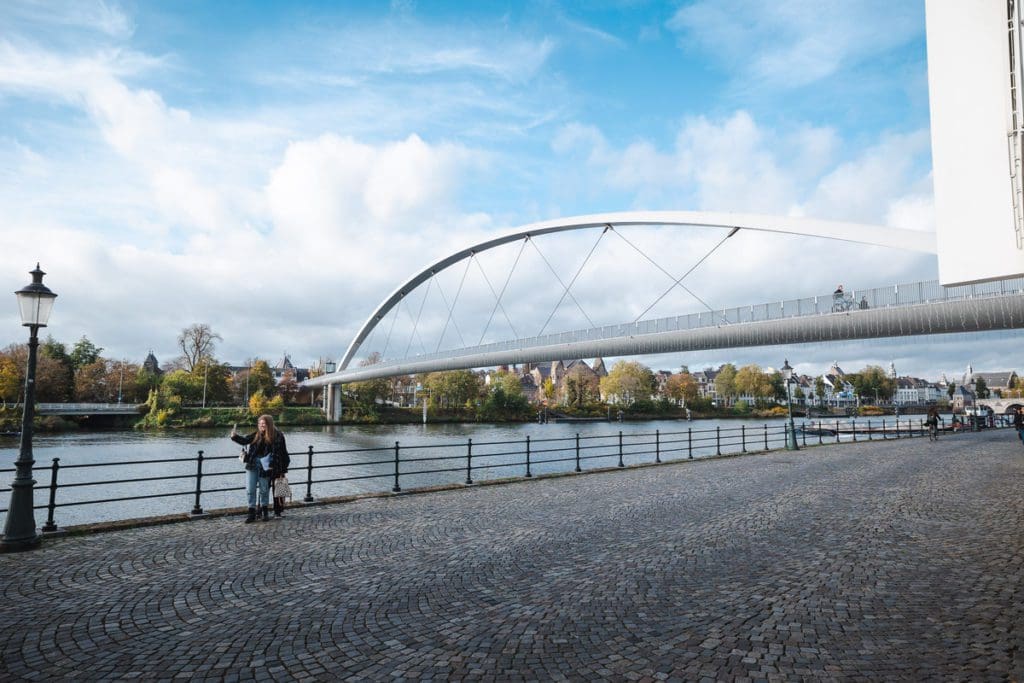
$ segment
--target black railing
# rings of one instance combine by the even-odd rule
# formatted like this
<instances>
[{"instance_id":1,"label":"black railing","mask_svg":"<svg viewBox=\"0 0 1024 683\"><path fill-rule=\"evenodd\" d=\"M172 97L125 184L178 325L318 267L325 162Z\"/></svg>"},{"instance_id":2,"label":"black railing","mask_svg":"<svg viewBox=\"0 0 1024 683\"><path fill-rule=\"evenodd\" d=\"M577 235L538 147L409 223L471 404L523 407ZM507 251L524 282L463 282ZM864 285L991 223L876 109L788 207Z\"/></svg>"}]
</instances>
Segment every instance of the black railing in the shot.
<instances>
[{"instance_id":1,"label":"black railing","mask_svg":"<svg viewBox=\"0 0 1024 683\"><path fill-rule=\"evenodd\" d=\"M397 440L392 447L316 450L309 445L304 463L296 463L303 452L293 453L290 479L295 490L305 484L304 503L314 502L314 486L322 498L372 492L402 492L402 483L413 488L434 485L472 484L482 479L534 477L534 470L544 473L581 472L585 466L619 468L631 465L781 449L787 444L788 424L754 427L745 425L704 430L664 431L587 436L540 438L495 442L465 442L402 446ZM194 458L135 460L61 465L59 457L52 460L49 486L37 487L48 492L48 502L34 507L48 512L42 531L55 532L57 509L177 497L193 501L191 515L203 515L203 497L245 491L245 485L216 485L228 476L238 482L238 456L208 456L201 449ZM804 447L816 436L818 444L839 443L843 436L862 440L916 437L927 435L923 419L866 420L805 422L798 428ZM166 474L97 480L79 480L98 470L125 468L162 469ZM103 498L78 499L66 492L97 486L108 492ZM144 515L120 515L121 520ZM14 472L0 468L0 474ZM293 479L302 472L303 480ZM150 491L136 494L142 488Z\"/></svg>"}]
</instances>

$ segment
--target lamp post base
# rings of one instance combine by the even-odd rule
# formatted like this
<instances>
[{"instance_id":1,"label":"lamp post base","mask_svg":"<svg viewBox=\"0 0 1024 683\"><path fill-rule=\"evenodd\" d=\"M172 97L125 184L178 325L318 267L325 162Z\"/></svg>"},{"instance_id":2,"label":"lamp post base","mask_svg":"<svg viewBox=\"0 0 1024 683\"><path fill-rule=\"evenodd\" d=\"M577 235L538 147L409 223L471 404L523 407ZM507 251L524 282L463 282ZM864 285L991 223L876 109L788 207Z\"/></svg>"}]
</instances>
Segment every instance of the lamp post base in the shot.
<instances>
[{"instance_id":1,"label":"lamp post base","mask_svg":"<svg viewBox=\"0 0 1024 683\"><path fill-rule=\"evenodd\" d=\"M41 537L38 533L30 537L15 539L5 539L0 542L0 553L4 553L17 552L31 550L38 548L41 542Z\"/></svg>"}]
</instances>

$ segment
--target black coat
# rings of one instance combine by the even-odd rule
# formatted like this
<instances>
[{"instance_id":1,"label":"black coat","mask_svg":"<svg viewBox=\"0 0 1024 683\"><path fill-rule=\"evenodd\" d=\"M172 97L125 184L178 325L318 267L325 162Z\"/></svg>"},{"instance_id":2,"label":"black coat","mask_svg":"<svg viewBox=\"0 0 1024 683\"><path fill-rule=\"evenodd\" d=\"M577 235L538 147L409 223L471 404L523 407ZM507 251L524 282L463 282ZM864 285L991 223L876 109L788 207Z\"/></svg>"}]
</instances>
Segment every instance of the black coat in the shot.
<instances>
[{"instance_id":1,"label":"black coat","mask_svg":"<svg viewBox=\"0 0 1024 683\"><path fill-rule=\"evenodd\" d=\"M246 446L245 464L247 470L262 470L258 459L271 454L271 468L268 474L261 471L261 476L267 476L274 478L287 473L290 463L290 457L288 453L284 436L280 430L276 430L275 436L271 445L266 444L263 440L256 440L257 431L245 436L235 434L231 437L234 442Z\"/></svg>"}]
</instances>

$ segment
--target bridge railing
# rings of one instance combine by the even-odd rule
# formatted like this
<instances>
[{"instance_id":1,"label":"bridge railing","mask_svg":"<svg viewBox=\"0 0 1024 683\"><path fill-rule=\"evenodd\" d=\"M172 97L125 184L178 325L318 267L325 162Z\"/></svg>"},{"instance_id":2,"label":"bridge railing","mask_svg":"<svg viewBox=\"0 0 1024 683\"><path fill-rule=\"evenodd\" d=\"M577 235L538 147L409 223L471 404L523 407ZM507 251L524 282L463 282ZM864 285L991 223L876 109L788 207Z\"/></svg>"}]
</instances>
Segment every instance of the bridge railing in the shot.
<instances>
[{"instance_id":1,"label":"bridge railing","mask_svg":"<svg viewBox=\"0 0 1024 683\"><path fill-rule=\"evenodd\" d=\"M292 453L289 477L296 500L307 502L366 493L399 492L443 485L470 484L484 480L530 478L537 474L568 473L597 468L613 468L781 449L787 444L788 424L766 424L740 426L614 434L492 442L467 441L428 445L403 446L397 441L389 447L324 450ZM202 515L206 505L224 509L236 508L244 501L241 466L236 455L209 456L200 450L195 457L65 464L55 457L50 468L36 468L35 475L40 481L35 509L47 511L43 532L56 532L59 524L76 524L186 513L187 504L192 502L191 515ZM798 426L798 437L804 446L845 441L918 437L926 433L921 418L807 421ZM1 469L0 474L13 474L15 469ZM11 488L2 488L0 494L8 494Z\"/></svg>"},{"instance_id":2,"label":"bridge railing","mask_svg":"<svg viewBox=\"0 0 1024 683\"><path fill-rule=\"evenodd\" d=\"M951 287L944 287L937 281L914 282L877 288L854 290L845 293L843 310L838 311L832 294L699 312L683 315L510 340L485 344L473 347L428 353L409 357L418 361L441 359L468 353L484 353L661 333L735 324L753 323L799 317L843 314L863 308L872 309L910 306L922 304L1018 294L1024 294L1024 278L1015 278L992 282Z\"/></svg>"}]
</instances>

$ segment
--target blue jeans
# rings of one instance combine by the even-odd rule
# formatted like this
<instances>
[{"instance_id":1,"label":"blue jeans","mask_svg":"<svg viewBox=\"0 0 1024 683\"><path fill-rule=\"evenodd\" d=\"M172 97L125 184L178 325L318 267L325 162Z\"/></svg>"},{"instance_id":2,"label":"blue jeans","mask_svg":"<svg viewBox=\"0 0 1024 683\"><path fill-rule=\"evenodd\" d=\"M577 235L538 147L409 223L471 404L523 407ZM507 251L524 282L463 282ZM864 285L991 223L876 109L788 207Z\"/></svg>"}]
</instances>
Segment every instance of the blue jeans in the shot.
<instances>
[{"instance_id":1,"label":"blue jeans","mask_svg":"<svg viewBox=\"0 0 1024 683\"><path fill-rule=\"evenodd\" d=\"M257 504L257 486L259 494L259 504L265 506L269 505L269 489L270 481L268 477L261 477L258 469L246 470L247 480L248 507L255 508Z\"/></svg>"}]
</instances>

